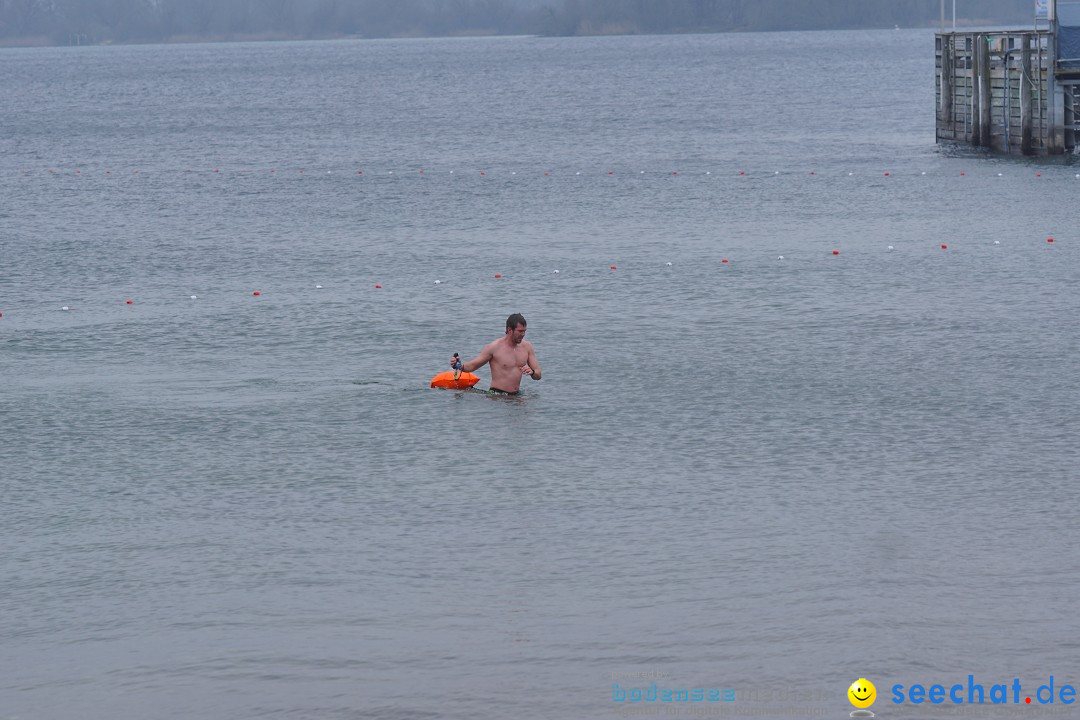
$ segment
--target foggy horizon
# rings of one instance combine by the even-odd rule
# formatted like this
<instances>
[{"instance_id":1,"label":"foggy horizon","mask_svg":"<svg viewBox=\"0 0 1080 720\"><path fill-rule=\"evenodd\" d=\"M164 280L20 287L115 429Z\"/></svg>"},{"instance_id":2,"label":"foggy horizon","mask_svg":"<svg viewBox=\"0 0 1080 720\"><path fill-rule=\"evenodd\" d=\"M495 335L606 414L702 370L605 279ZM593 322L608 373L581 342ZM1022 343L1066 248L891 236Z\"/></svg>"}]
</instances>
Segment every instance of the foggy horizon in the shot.
<instances>
[{"instance_id":1,"label":"foggy horizon","mask_svg":"<svg viewBox=\"0 0 1080 720\"><path fill-rule=\"evenodd\" d=\"M0 45L11 46L198 42L202 41L331 39L340 38L403 38L512 35L569 36L864 29L900 27L937 27L940 20L940 0L906 0L867 2L860 0L399 0L55 0L0 0ZM1021 25L1033 21L1033 0L956 0L958 25ZM950 25L954 2L948 0L947 11Z\"/></svg>"}]
</instances>

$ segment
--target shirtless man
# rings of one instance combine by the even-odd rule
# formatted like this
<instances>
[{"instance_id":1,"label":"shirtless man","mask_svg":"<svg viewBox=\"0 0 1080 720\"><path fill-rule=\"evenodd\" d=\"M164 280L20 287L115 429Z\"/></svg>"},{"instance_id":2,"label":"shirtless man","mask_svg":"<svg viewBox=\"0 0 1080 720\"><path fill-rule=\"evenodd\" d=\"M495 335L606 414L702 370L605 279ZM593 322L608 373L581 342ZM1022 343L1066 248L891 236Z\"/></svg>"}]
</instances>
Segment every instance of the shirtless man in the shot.
<instances>
[{"instance_id":1,"label":"shirtless man","mask_svg":"<svg viewBox=\"0 0 1080 720\"><path fill-rule=\"evenodd\" d=\"M518 394L522 375L529 375L535 380L541 380L541 371L532 344L524 339L526 331L526 319L520 314L513 314L507 317L505 335L489 343L475 359L460 364L460 368L465 372L472 372L490 362L491 380L490 391L512 395ZM450 362L452 368L461 361L456 356Z\"/></svg>"}]
</instances>

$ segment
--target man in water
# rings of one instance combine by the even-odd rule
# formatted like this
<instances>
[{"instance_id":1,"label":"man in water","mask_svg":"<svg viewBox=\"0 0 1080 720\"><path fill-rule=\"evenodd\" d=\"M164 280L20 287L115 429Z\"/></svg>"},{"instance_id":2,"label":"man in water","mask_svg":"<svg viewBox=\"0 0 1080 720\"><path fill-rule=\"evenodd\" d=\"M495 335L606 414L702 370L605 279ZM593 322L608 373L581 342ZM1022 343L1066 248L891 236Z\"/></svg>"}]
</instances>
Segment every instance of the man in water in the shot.
<instances>
[{"instance_id":1,"label":"man in water","mask_svg":"<svg viewBox=\"0 0 1080 720\"><path fill-rule=\"evenodd\" d=\"M513 395L518 393L522 375L528 375L535 380L541 380L541 371L532 344L524 339L526 331L526 320L522 315L514 313L507 318L504 336L489 343L476 358L461 365L463 372L473 372L486 364L490 364L491 378L491 392ZM451 367L461 361L455 356L451 361Z\"/></svg>"}]
</instances>

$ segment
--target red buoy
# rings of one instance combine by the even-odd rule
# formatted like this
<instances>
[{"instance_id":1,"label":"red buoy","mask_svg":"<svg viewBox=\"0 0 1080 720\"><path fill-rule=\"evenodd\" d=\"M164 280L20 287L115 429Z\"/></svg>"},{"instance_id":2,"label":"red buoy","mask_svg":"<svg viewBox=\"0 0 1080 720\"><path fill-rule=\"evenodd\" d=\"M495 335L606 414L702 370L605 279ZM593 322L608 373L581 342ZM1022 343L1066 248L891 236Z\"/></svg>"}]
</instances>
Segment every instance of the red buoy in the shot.
<instances>
[{"instance_id":1,"label":"red buoy","mask_svg":"<svg viewBox=\"0 0 1080 720\"><path fill-rule=\"evenodd\" d=\"M728 263L728 259L725 258L720 261L723 263Z\"/></svg>"},{"instance_id":2,"label":"red buoy","mask_svg":"<svg viewBox=\"0 0 1080 720\"><path fill-rule=\"evenodd\" d=\"M835 250L835 248L832 252L833 255L837 255L839 254L839 250Z\"/></svg>"},{"instance_id":3,"label":"red buoy","mask_svg":"<svg viewBox=\"0 0 1080 720\"><path fill-rule=\"evenodd\" d=\"M610 267L611 270L616 270L618 266L612 265Z\"/></svg>"},{"instance_id":4,"label":"red buoy","mask_svg":"<svg viewBox=\"0 0 1080 720\"><path fill-rule=\"evenodd\" d=\"M126 299L126 304L131 305L133 304L133 300L129 299L127 301Z\"/></svg>"},{"instance_id":5,"label":"red buoy","mask_svg":"<svg viewBox=\"0 0 1080 720\"><path fill-rule=\"evenodd\" d=\"M947 249L947 245L945 244L941 244L941 249Z\"/></svg>"},{"instance_id":6,"label":"red buoy","mask_svg":"<svg viewBox=\"0 0 1080 720\"><path fill-rule=\"evenodd\" d=\"M1054 242L1054 238L1050 237L1051 238L1047 238L1047 242L1049 243L1053 243Z\"/></svg>"},{"instance_id":7,"label":"red buoy","mask_svg":"<svg viewBox=\"0 0 1080 720\"><path fill-rule=\"evenodd\" d=\"M253 294L253 296L259 296L261 295L260 291L254 291Z\"/></svg>"},{"instance_id":8,"label":"red buoy","mask_svg":"<svg viewBox=\"0 0 1080 720\"><path fill-rule=\"evenodd\" d=\"M498 279L502 277L502 275L498 273L497 273L493 276Z\"/></svg>"},{"instance_id":9,"label":"red buoy","mask_svg":"<svg viewBox=\"0 0 1080 720\"><path fill-rule=\"evenodd\" d=\"M375 289L381 289L382 287L381 285L377 284L375 285Z\"/></svg>"}]
</instances>

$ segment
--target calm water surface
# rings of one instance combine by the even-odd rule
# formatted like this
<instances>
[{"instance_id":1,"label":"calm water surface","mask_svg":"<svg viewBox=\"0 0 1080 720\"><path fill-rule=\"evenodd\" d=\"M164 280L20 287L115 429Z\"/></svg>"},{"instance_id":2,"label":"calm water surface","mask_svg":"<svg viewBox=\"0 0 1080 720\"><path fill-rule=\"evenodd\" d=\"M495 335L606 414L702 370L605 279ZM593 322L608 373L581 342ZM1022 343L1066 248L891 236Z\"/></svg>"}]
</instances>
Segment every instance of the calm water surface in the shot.
<instances>
[{"instance_id":1,"label":"calm water surface","mask_svg":"<svg viewBox=\"0 0 1080 720\"><path fill-rule=\"evenodd\" d=\"M1080 685L1076 513L1080 250L1076 214L1080 167L1069 160L994 159L933 145L933 34L893 32L558 39L523 38L0 50L0 128L0 719L283 718L595 718L613 715L612 688L650 685L625 673L663 673L661 685L734 688L741 708L769 716L847 716L846 686L861 676L878 684L878 714L903 715L889 700L892 684L1010 683ZM513 312L524 312L545 376L515 399L427 389L454 351L471 358ZM676 703L684 716L719 704Z\"/></svg>"}]
</instances>

